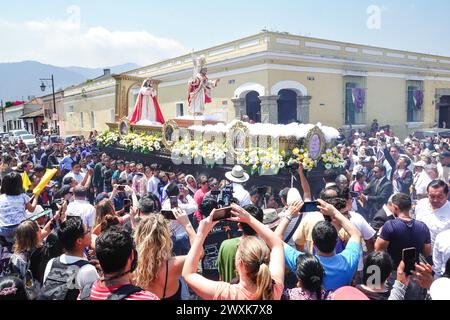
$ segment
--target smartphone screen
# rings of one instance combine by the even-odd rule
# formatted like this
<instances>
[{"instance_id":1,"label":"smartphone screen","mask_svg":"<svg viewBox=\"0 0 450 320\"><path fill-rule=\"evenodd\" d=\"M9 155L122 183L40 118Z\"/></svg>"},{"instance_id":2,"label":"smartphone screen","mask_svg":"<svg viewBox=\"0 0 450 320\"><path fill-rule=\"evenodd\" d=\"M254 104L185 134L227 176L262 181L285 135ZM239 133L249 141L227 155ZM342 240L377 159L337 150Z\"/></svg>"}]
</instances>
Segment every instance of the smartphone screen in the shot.
<instances>
[{"instance_id":1,"label":"smartphone screen","mask_svg":"<svg viewBox=\"0 0 450 320\"><path fill-rule=\"evenodd\" d=\"M403 249L402 254L402 260L404 261L405 265L405 273L408 275L412 275L412 273L415 269L416 258L416 249L414 248L406 248L408 249Z\"/></svg>"},{"instance_id":2,"label":"smartphone screen","mask_svg":"<svg viewBox=\"0 0 450 320\"><path fill-rule=\"evenodd\" d=\"M124 213L130 213L131 205L131 200L129 199L124 199L123 202Z\"/></svg>"},{"instance_id":3,"label":"smartphone screen","mask_svg":"<svg viewBox=\"0 0 450 320\"><path fill-rule=\"evenodd\" d=\"M230 207L225 207L227 208L216 209L213 216L213 221L219 221L227 219L232 217L231 210L232 212L232 208Z\"/></svg>"},{"instance_id":4,"label":"smartphone screen","mask_svg":"<svg viewBox=\"0 0 450 320\"><path fill-rule=\"evenodd\" d=\"M357 192L351 191L353 192L350 192L352 198L356 198L359 197L360 194Z\"/></svg>"},{"instance_id":5,"label":"smartphone screen","mask_svg":"<svg viewBox=\"0 0 450 320\"><path fill-rule=\"evenodd\" d=\"M305 202L301 210L302 213L309 212L314 212L321 211L318 208L319 203L317 202Z\"/></svg>"},{"instance_id":6,"label":"smartphone screen","mask_svg":"<svg viewBox=\"0 0 450 320\"><path fill-rule=\"evenodd\" d=\"M161 213L165 218L165 219L170 220L176 220L176 218L172 211L173 210L162 210Z\"/></svg>"},{"instance_id":7,"label":"smartphone screen","mask_svg":"<svg viewBox=\"0 0 450 320\"><path fill-rule=\"evenodd\" d=\"M171 208L174 209L172 208L177 208L178 206L178 197L176 196L171 196L170 199Z\"/></svg>"}]
</instances>

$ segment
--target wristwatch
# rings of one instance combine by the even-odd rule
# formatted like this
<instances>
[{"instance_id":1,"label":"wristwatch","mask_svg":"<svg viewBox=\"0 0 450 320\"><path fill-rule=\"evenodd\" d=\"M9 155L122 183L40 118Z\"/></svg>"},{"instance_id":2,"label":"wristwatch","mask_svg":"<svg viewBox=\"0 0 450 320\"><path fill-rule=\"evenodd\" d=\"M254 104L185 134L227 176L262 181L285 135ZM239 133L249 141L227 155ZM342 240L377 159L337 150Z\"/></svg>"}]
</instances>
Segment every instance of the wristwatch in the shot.
<instances>
[{"instance_id":1,"label":"wristwatch","mask_svg":"<svg viewBox=\"0 0 450 320\"><path fill-rule=\"evenodd\" d=\"M292 222L293 218L288 215L285 215L285 218L290 222Z\"/></svg>"}]
</instances>

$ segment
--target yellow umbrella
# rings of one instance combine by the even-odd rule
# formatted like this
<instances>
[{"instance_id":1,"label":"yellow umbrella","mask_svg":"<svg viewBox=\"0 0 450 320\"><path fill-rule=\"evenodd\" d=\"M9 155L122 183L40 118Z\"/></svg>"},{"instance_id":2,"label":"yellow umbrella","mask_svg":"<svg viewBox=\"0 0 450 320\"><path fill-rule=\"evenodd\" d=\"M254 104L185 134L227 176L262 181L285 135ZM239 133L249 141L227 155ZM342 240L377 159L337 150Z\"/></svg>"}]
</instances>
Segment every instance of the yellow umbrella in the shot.
<instances>
[{"instance_id":1,"label":"yellow umbrella","mask_svg":"<svg viewBox=\"0 0 450 320\"><path fill-rule=\"evenodd\" d=\"M39 184L34 188L33 193L35 196L40 195L49 182L54 176L57 172L57 169L48 169L45 174L42 178Z\"/></svg>"}]
</instances>

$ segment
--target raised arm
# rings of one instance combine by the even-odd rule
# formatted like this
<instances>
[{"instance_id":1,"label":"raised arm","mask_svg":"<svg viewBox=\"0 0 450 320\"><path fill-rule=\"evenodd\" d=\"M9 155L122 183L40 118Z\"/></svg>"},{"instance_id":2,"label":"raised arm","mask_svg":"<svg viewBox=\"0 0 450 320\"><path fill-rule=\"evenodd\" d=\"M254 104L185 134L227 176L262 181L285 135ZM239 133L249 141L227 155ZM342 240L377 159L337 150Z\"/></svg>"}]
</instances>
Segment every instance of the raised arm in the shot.
<instances>
[{"instance_id":1,"label":"raised arm","mask_svg":"<svg viewBox=\"0 0 450 320\"><path fill-rule=\"evenodd\" d=\"M249 225L261 238L267 245L271 250L269 268L272 278L276 279L283 284L284 278L285 265L284 252L284 244L282 240L272 231L266 226L252 216L245 210L235 204L232 204L232 213L235 217L229 219L241 223L245 223Z\"/></svg>"},{"instance_id":2,"label":"raised arm","mask_svg":"<svg viewBox=\"0 0 450 320\"><path fill-rule=\"evenodd\" d=\"M311 201L312 201L312 197L309 183L304 173L304 171L302 163L299 163L299 167L298 171L300 179L301 187L303 191L304 195L304 201L308 202Z\"/></svg>"},{"instance_id":3,"label":"raised arm","mask_svg":"<svg viewBox=\"0 0 450 320\"><path fill-rule=\"evenodd\" d=\"M322 214L328 216L337 221L337 223L341 225L344 229L350 236L350 239L360 244L361 240L361 234L359 230L338 210L332 205L327 203L319 198L319 204L318 208L319 208Z\"/></svg>"},{"instance_id":4,"label":"raised arm","mask_svg":"<svg viewBox=\"0 0 450 320\"><path fill-rule=\"evenodd\" d=\"M300 211L303 206L303 201L296 201L287 209L286 214L278 226L275 231L275 235L280 239L283 240L284 232L285 234L286 229L293 219L301 215Z\"/></svg>"}]
</instances>

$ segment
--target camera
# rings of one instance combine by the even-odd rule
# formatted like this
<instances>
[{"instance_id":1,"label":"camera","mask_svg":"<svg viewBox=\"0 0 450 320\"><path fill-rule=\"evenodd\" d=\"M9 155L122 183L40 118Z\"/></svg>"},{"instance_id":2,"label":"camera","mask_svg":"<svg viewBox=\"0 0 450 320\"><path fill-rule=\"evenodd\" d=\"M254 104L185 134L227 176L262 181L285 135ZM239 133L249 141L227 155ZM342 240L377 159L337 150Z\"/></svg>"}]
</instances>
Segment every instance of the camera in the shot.
<instances>
[{"instance_id":1,"label":"camera","mask_svg":"<svg viewBox=\"0 0 450 320\"><path fill-rule=\"evenodd\" d=\"M233 188L230 184L229 186L224 187L220 192L217 198L218 207L220 208L229 207L233 201Z\"/></svg>"}]
</instances>

